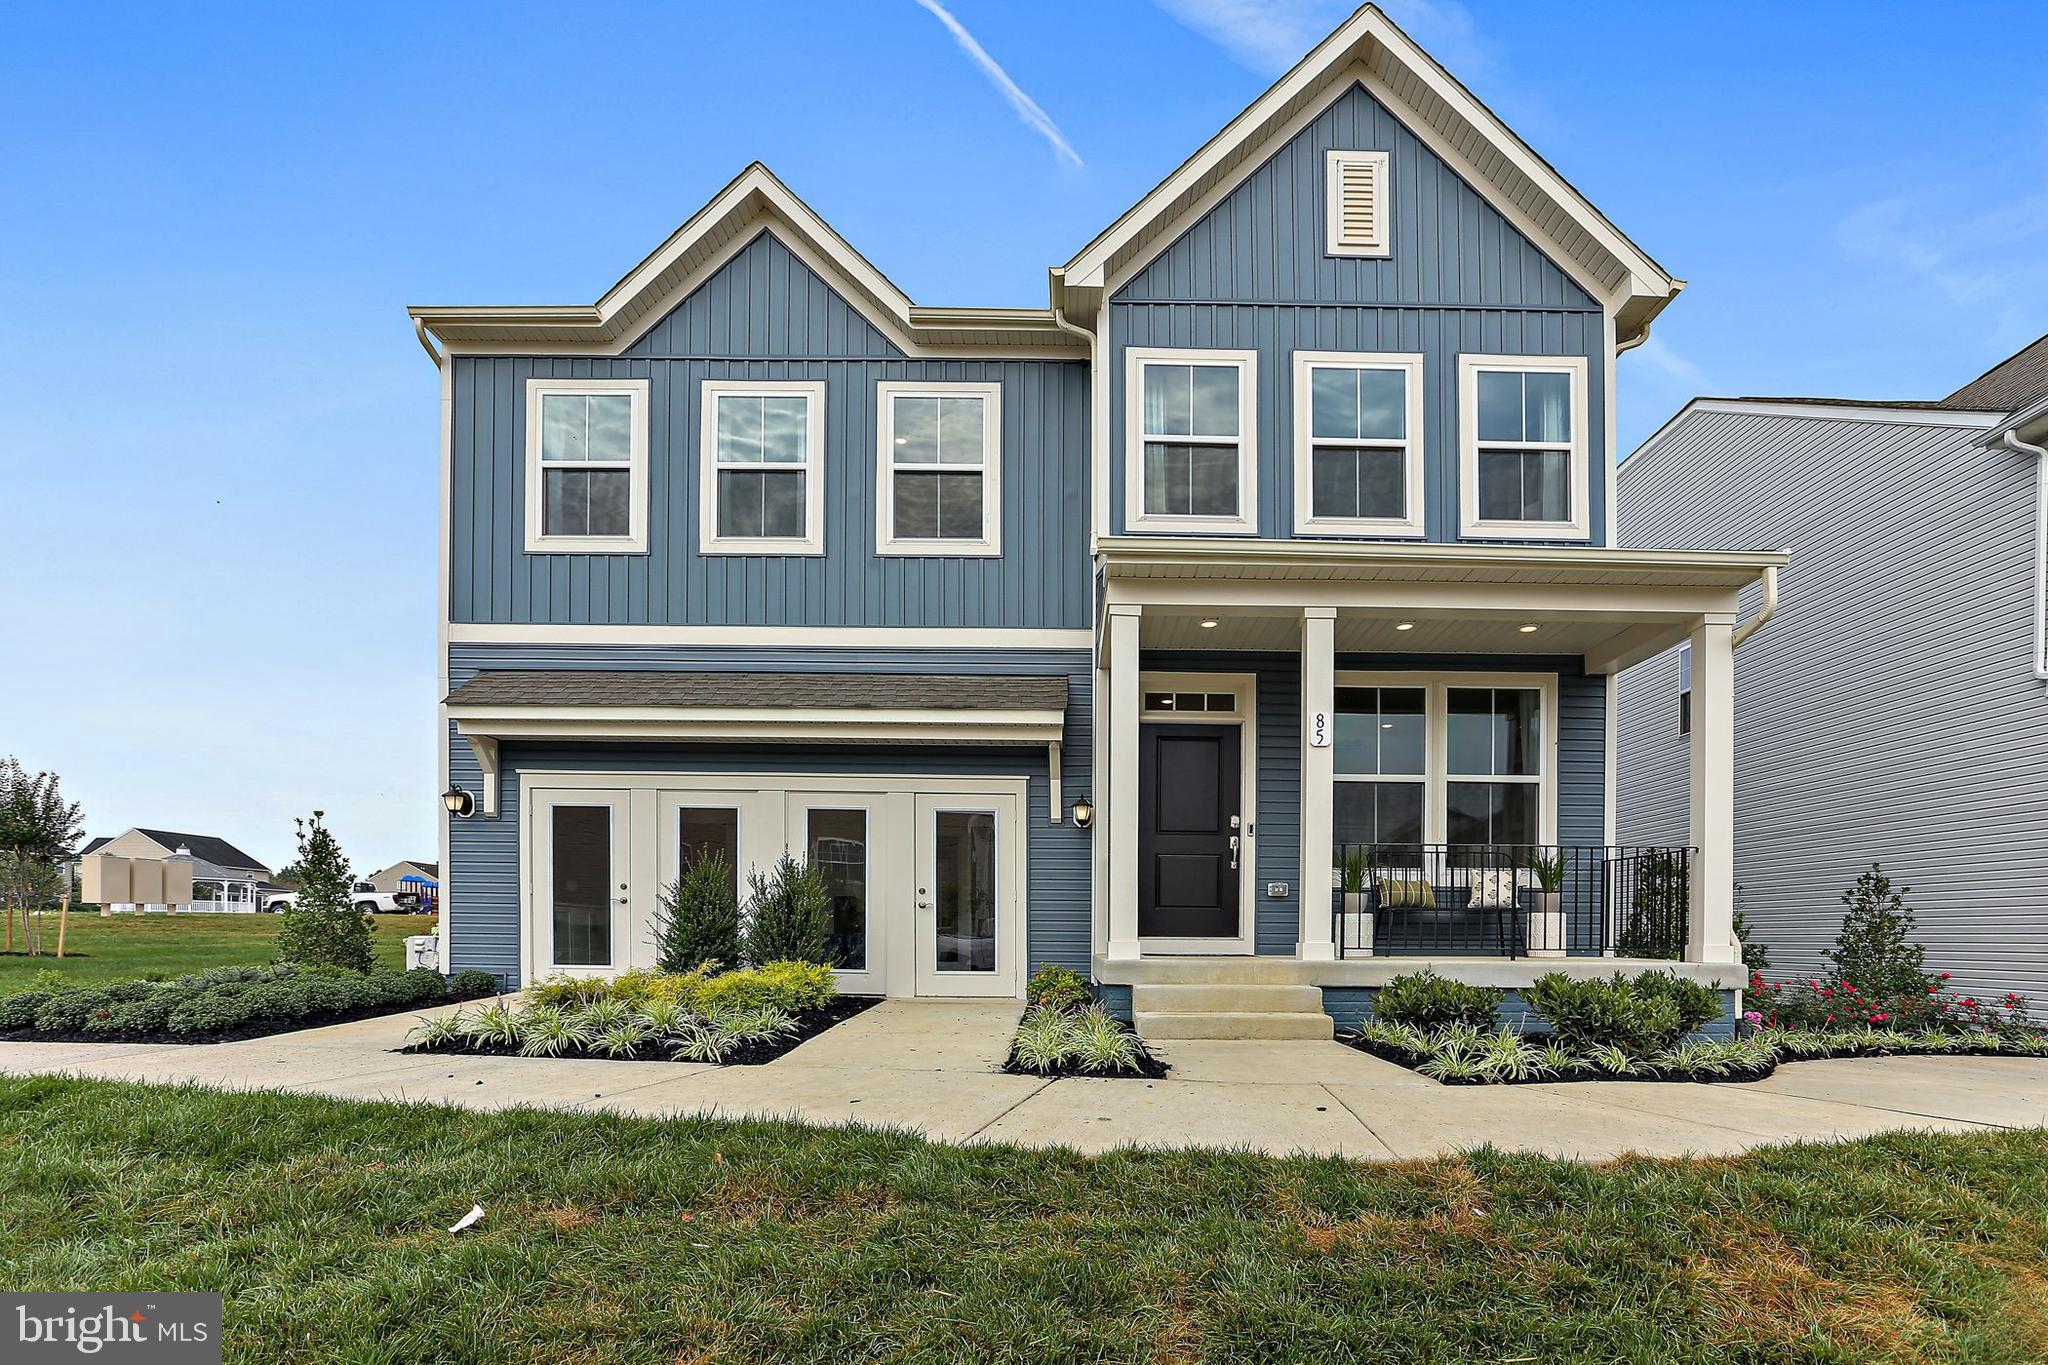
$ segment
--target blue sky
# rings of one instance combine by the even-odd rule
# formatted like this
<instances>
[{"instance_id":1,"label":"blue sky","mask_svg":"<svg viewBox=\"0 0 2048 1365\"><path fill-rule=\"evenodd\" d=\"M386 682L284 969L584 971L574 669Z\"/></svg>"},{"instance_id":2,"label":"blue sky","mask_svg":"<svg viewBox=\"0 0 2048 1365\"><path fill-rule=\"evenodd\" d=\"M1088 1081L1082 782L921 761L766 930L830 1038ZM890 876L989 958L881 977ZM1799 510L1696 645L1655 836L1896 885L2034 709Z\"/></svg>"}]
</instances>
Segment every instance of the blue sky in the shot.
<instances>
[{"instance_id":1,"label":"blue sky","mask_svg":"<svg viewBox=\"0 0 2048 1365\"><path fill-rule=\"evenodd\" d=\"M405 304L590 302L749 161L761 158L920 303L1041 305L1046 266L1064 260L1245 105L1349 9L1308 0L951 0L945 11L987 57L978 60L924 0L742 4L10 5L0 65L0 748L62 773L96 833L144 824L218 833L277 863L291 854L291 815L322 807L361 866L434 853L435 378L402 313ZM1695 392L1938 397L2048 328L2048 99L2038 81L2048 7L2015 5L1559 5L1401 0L1393 15L1689 288L1620 371L1624 451Z\"/></svg>"}]
</instances>

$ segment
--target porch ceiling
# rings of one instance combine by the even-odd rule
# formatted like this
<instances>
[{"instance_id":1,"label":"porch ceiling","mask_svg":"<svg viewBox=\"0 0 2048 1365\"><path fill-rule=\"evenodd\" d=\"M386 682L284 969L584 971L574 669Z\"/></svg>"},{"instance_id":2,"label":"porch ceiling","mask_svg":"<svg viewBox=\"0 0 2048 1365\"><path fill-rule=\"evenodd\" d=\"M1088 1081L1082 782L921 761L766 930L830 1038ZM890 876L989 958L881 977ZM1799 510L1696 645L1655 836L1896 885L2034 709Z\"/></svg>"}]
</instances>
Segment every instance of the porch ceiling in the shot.
<instances>
[{"instance_id":1,"label":"porch ceiling","mask_svg":"<svg viewBox=\"0 0 2048 1365\"><path fill-rule=\"evenodd\" d=\"M1202 580L1228 582L1292 582L1333 584L1408 583L1739 589L1757 581L1767 568L1782 567L1790 558L1783 552L1615 549L1595 547L1436 544L1417 542L1352 542L1303 540L1191 539L1121 536L1099 541L1105 576L1111 580Z\"/></svg>"},{"instance_id":2,"label":"porch ceiling","mask_svg":"<svg viewBox=\"0 0 2048 1365\"><path fill-rule=\"evenodd\" d=\"M1596 652L1629 627L1607 622L1409 616L1411 629L1398 630L1396 618L1339 612L1335 625L1335 649L1340 653L1438 653L1583 655ZM1301 646L1300 616L1183 613L1148 610L1142 619L1140 641L1145 650L1198 650L1292 652ZM1522 632L1522 624L1537 624L1535 632ZM1200 625L1204 619L1217 621L1213 628ZM1683 628L1673 622L1674 634Z\"/></svg>"}]
</instances>

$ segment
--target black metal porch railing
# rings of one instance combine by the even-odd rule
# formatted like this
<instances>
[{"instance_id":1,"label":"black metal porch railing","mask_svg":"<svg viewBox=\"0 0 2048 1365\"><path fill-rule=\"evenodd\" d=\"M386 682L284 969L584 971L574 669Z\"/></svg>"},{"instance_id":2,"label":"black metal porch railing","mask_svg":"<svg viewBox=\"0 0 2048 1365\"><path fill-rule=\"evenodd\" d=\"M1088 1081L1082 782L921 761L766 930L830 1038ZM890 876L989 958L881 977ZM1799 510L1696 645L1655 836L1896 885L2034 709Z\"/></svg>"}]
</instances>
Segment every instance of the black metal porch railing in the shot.
<instances>
[{"instance_id":1,"label":"black metal porch railing","mask_svg":"<svg viewBox=\"0 0 2048 1365\"><path fill-rule=\"evenodd\" d=\"M1335 847L1332 895L1333 935L1339 957L1373 955L1613 956L1676 960L1682 958L1687 937L1692 849L1684 847L1557 845L1340 844Z\"/></svg>"}]
</instances>

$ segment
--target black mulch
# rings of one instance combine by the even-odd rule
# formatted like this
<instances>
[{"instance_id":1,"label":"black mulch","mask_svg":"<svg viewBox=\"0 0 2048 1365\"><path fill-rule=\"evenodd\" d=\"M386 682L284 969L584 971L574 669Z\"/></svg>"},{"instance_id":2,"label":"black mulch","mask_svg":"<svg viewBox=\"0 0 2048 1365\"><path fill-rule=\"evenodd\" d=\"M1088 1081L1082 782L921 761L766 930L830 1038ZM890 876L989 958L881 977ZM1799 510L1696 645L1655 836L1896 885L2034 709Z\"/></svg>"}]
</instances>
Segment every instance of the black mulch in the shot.
<instances>
[{"instance_id":1,"label":"black mulch","mask_svg":"<svg viewBox=\"0 0 2048 1365\"><path fill-rule=\"evenodd\" d=\"M841 996L826 1006L792 1015L798 1027L794 1035L785 1038L742 1045L724 1060L723 1065L752 1066L774 1061L812 1038L882 1002L882 997L860 996ZM675 1060L667 1044L644 1045L629 1054L612 1054L581 1047L558 1054L556 1059L571 1059L670 1063ZM516 1045L473 1046L465 1042L440 1045L409 1044L394 1051L410 1054L466 1055L516 1057L523 1055Z\"/></svg>"}]
</instances>

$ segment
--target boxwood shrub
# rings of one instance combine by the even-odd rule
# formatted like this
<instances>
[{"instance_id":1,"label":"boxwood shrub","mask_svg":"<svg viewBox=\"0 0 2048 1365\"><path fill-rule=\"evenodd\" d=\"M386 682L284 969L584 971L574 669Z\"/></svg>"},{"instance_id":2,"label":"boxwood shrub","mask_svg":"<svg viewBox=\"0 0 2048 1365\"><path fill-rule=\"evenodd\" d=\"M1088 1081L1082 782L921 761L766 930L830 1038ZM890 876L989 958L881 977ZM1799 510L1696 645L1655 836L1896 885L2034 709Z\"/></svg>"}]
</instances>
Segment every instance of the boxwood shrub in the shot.
<instances>
[{"instance_id":1,"label":"boxwood shrub","mask_svg":"<svg viewBox=\"0 0 2048 1365\"><path fill-rule=\"evenodd\" d=\"M1460 1025L1490 1031L1495 1025L1497 1011L1504 998L1503 990L1456 982L1426 970L1416 973L1397 976L1379 989L1374 998L1374 1015L1380 1021L1412 1027L1427 1032Z\"/></svg>"},{"instance_id":2,"label":"boxwood shrub","mask_svg":"<svg viewBox=\"0 0 2048 1365\"><path fill-rule=\"evenodd\" d=\"M0 998L0 1033L82 1036L96 1039L165 1038L194 1041L251 1028L318 1022L445 1002L452 997L449 985L432 970L351 972L282 965L214 969L163 982L131 981L57 991L28 991Z\"/></svg>"}]
</instances>

